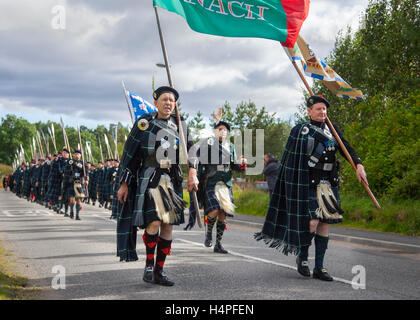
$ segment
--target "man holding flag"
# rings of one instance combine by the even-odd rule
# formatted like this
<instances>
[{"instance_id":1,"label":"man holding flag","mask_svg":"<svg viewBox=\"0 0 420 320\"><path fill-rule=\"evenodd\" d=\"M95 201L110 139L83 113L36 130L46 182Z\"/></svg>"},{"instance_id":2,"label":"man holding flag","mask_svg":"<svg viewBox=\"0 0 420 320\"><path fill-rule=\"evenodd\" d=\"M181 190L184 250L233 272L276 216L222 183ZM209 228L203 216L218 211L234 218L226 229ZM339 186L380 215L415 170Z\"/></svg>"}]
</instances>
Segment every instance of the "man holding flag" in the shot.
<instances>
[{"instance_id":1,"label":"man holding flag","mask_svg":"<svg viewBox=\"0 0 420 320\"><path fill-rule=\"evenodd\" d=\"M175 108L179 95L177 91L170 87L160 87L154 91L154 103L158 111L146 114L136 120L125 144L120 166L121 174L119 181L118 201L120 200L117 224L117 254L121 261L133 261L137 260L136 246L137 228L145 229L143 236L146 252L146 263L143 276L145 282L154 283L166 286L173 286L174 282L168 278L163 269L166 258L170 253L172 241L172 226L184 223L184 213L185 203L182 198L182 185L183 177L179 159L179 134L176 120L172 113ZM198 188L198 181L196 177L196 167L192 166L189 172L189 189Z\"/></svg>"},{"instance_id":2,"label":"man holding flag","mask_svg":"<svg viewBox=\"0 0 420 320\"><path fill-rule=\"evenodd\" d=\"M255 234L256 241L263 240L268 246L279 250L286 255L290 253L297 255L296 263L298 272L305 277L310 277L308 258L308 251L313 238L315 239L315 267L313 271L313 277L324 281L334 281L324 267L324 258L328 243L328 225L342 222L343 211L340 206L340 200L338 192L339 180L339 164L335 156L337 149L344 156L342 149L326 124L328 101L321 96L311 96L307 101L307 112L311 120L297 125L291 130L285 149L263 227L261 232ZM367 182L366 174L361 160L355 151L343 137L335 124L334 127L357 167L356 175L359 181Z\"/></svg>"}]
</instances>

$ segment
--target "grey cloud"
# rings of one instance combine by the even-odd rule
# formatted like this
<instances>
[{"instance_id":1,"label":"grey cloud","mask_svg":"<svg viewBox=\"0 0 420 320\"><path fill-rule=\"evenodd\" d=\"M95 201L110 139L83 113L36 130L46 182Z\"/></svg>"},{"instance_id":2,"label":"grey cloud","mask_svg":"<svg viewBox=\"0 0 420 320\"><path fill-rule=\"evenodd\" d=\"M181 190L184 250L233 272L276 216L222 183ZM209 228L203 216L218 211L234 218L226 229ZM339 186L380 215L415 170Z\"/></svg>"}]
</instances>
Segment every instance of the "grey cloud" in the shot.
<instances>
[{"instance_id":1,"label":"grey cloud","mask_svg":"<svg viewBox=\"0 0 420 320\"><path fill-rule=\"evenodd\" d=\"M122 93L121 80L125 81L128 89L151 101L151 84L153 75L157 85L167 84L165 71L156 67L155 63L163 61L153 8L150 1L137 0L123 1L102 0L98 1L72 0L64 3L68 9L67 30L58 31L46 27L45 14L37 24L20 28L18 17L15 28L0 31L0 41L8 46L0 46L0 98L19 101L26 106L48 111L52 114L64 114L69 116L74 112L80 112L85 118L102 122L118 120L129 122L127 107ZM182 110L194 114L200 109L207 117L227 100L233 105L251 98L260 106L264 106L271 112L291 112L299 102L301 92L296 84L300 81L289 66L273 74L269 72L273 65L278 65L278 61L287 59L280 46L267 40L229 39L200 34L192 31L180 16L159 9L172 69L187 74L194 67L206 68L211 67L221 70L232 69L244 75L246 79L234 77L228 82L215 83L191 92L183 89L183 80L174 72L175 85L180 84ZM80 38L91 31L89 21L81 21L80 17L71 15L79 8L87 8L94 15L125 16L113 26L107 25L106 20L100 21L105 32L97 34L84 44ZM323 58L333 48L333 42L317 39L316 30L305 37ZM349 9L349 1L319 1L323 7L339 5ZM280 102L276 95L280 92L289 98ZM364 4L367 0L351 1Z\"/></svg>"}]
</instances>

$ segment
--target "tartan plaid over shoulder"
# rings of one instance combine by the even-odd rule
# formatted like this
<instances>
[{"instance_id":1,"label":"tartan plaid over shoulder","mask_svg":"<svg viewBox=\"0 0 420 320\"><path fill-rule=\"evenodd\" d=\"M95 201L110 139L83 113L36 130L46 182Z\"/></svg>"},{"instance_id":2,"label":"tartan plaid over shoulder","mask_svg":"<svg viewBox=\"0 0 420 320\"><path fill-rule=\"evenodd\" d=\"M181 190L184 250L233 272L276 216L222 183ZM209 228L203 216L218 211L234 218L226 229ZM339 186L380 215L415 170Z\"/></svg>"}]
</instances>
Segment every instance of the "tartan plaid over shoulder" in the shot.
<instances>
[{"instance_id":1,"label":"tartan plaid over shoulder","mask_svg":"<svg viewBox=\"0 0 420 320\"><path fill-rule=\"evenodd\" d=\"M255 234L254 236L257 241L263 240L268 246L282 251L283 254L287 255L291 253L296 255L300 253L300 247L310 245L309 220L310 220L309 211L309 173L307 149L308 133L308 122L294 126L290 133L281 162L264 224L261 232Z\"/></svg>"},{"instance_id":2,"label":"tartan plaid over shoulder","mask_svg":"<svg viewBox=\"0 0 420 320\"><path fill-rule=\"evenodd\" d=\"M156 138L158 131L165 128L160 120L156 119L157 112L146 114L136 120L124 146L124 149L120 164L119 173L119 178L116 182L116 189L119 189L119 185L124 181L129 186L129 193L127 201L123 204L117 202L117 256L119 256L121 261L134 261L138 259L136 251L136 246L137 228L144 225L143 207L150 178L155 171L154 167L145 166L143 162L147 157L155 152ZM133 167L132 160L139 162L134 165L137 169L135 173ZM177 129L172 128L174 134L178 135ZM136 157L140 149L141 158Z\"/></svg>"}]
</instances>

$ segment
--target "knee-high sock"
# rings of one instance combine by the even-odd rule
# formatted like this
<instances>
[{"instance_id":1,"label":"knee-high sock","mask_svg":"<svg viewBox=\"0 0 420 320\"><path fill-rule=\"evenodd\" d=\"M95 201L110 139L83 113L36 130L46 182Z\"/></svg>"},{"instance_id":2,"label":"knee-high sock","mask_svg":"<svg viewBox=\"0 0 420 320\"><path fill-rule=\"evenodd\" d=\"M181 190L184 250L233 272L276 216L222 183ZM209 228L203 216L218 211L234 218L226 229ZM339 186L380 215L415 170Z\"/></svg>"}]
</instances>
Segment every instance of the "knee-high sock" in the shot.
<instances>
[{"instance_id":1,"label":"knee-high sock","mask_svg":"<svg viewBox=\"0 0 420 320\"><path fill-rule=\"evenodd\" d=\"M80 204L76 204L76 213L78 216L80 211L81 205Z\"/></svg>"},{"instance_id":2,"label":"knee-high sock","mask_svg":"<svg viewBox=\"0 0 420 320\"><path fill-rule=\"evenodd\" d=\"M70 204L70 213L73 214L74 210L74 202Z\"/></svg>"},{"instance_id":3,"label":"knee-high sock","mask_svg":"<svg viewBox=\"0 0 420 320\"><path fill-rule=\"evenodd\" d=\"M226 223L224 222L218 221L217 224L217 229L216 227L217 232L216 239L216 244L221 244L221 242L225 228L226 228Z\"/></svg>"},{"instance_id":4,"label":"knee-high sock","mask_svg":"<svg viewBox=\"0 0 420 320\"><path fill-rule=\"evenodd\" d=\"M217 219L216 217L212 218L209 216L207 216L208 223L207 224L207 236L208 238L212 238L212 230L215 223Z\"/></svg>"},{"instance_id":5,"label":"knee-high sock","mask_svg":"<svg viewBox=\"0 0 420 320\"><path fill-rule=\"evenodd\" d=\"M166 259L166 256L170 255L171 247L172 240L167 240L160 237L158 239L157 249L156 260L156 265L155 270L162 270Z\"/></svg>"},{"instance_id":6,"label":"knee-high sock","mask_svg":"<svg viewBox=\"0 0 420 320\"><path fill-rule=\"evenodd\" d=\"M318 268L323 268L323 264L325 253L326 252L328 243L329 237L324 237L317 234L316 236L315 234L315 267Z\"/></svg>"},{"instance_id":7,"label":"knee-high sock","mask_svg":"<svg viewBox=\"0 0 420 320\"><path fill-rule=\"evenodd\" d=\"M154 258L155 250L158 239L158 234L151 235L146 232L146 229L143 235L143 239L146 249L146 266L153 266L154 264Z\"/></svg>"},{"instance_id":8,"label":"knee-high sock","mask_svg":"<svg viewBox=\"0 0 420 320\"><path fill-rule=\"evenodd\" d=\"M69 206L68 204L65 204L65 212L67 215Z\"/></svg>"},{"instance_id":9,"label":"knee-high sock","mask_svg":"<svg viewBox=\"0 0 420 320\"><path fill-rule=\"evenodd\" d=\"M310 245L301 247L301 250L299 254L299 258L303 261L307 261L308 259L308 251L313 239L315 235L315 232L314 232L310 234L310 239L309 244Z\"/></svg>"}]
</instances>

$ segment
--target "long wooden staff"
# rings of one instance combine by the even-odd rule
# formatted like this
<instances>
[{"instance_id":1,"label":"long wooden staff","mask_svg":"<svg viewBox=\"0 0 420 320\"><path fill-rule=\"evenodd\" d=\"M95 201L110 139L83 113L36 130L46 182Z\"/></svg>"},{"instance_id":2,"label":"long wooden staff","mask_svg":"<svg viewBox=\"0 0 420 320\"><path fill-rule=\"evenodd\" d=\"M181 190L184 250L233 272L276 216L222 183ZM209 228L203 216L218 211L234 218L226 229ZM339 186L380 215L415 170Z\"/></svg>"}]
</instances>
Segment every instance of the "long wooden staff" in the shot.
<instances>
[{"instance_id":1,"label":"long wooden staff","mask_svg":"<svg viewBox=\"0 0 420 320\"><path fill-rule=\"evenodd\" d=\"M163 35L160 24L157 8L158 7L154 6L158 28L160 39L166 69L169 83L170 87L174 88L173 84L172 77L169 65L168 57L164 40ZM182 123L180 118L179 111L177 105L175 105L175 114L177 119L180 137L180 140L183 152L187 161L187 168L189 163L188 158L188 152L183 129ZM193 202L196 213L196 218L198 226L202 228L201 216L198 203L197 195L195 190L192 190L191 194L193 199Z\"/></svg>"},{"instance_id":2,"label":"long wooden staff","mask_svg":"<svg viewBox=\"0 0 420 320\"><path fill-rule=\"evenodd\" d=\"M357 171L356 165L354 164L353 160L347 150L328 117L327 115L326 120L326 122L330 130L336 139L340 146L347 159L352 166L355 171ZM310 95L313 96L314 94L311 88L304 77L302 73L298 67L295 61L292 61L292 63L299 76L303 82ZM363 186L377 209L380 210L381 208L378 202L369 187L367 183L363 180L361 180Z\"/></svg>"},{"instance_id":3,"label":"long wooden staff","mask_svg":"<svg viewBox=\"0 0 420 320\"><path fill-rule=\"evenodd\" d=\"M80 128L78 125L78 132L80 148L82 159L82 163L85 180L88 181L88 179L85 164L84 151L82 142L81 137ZM88 198L89 193L88 191L88 187L86 184L86 197Z\"/></svg>"},{"instance_id":4,"label":"long wooden staff","mask_svg":"<svg viewBox=\"0 0 420 320\"><path fill-rule=\"evenodd\" d=\"M102 148L100 140L100 138L98 135L98 140L100 151L101 158L102 162L103 165L104 163L104 161Z\"/></svg>"}]
</instances>

